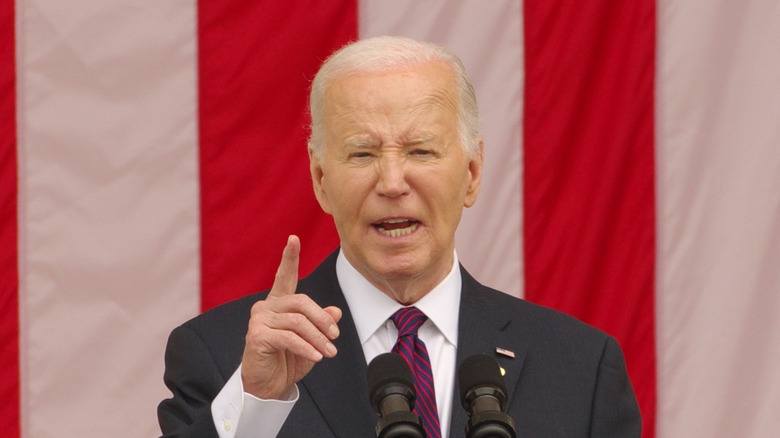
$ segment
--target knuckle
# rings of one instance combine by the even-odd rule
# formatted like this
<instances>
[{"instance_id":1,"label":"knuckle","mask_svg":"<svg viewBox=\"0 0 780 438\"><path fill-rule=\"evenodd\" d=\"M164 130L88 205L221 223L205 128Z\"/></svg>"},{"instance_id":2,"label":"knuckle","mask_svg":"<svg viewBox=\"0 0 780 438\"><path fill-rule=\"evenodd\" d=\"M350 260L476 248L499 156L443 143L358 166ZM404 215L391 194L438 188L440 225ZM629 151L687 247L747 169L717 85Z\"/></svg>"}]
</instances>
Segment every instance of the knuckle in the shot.
<instances>
[{"instance_id":1,"label":"knuckle","mask_svg":"<svg viewBox=\"0 0 780 438\"><path fill-rule=\"evenodd\" d=\"M318 322L321 326L326 327L333 323L332 317L326 312L322 312L318 319Z\"/></svg>"},{"instance_id":2,"label":"knuckle","mask_svg":"<svg viewBox=\"0 0 780 438\"><path fill-rule=\"evenodd\" d=\"M298 306L302 306L308 303L309 297L305 295L301 294L295 294L291 296L291 300Z\"/></svg>"},{"instance_id":3,"label":"knuckle","mask_svg":"<svg viewBox=\"0 0 780 438\"><path fill-rule=\"evenodd\" d=\"M294 344L297 340L297 336L294 332L288 331L282 331L280 334L281 341L282 341L284 345L289 346Z\"/></svg>"},{"instance_id":4,"label":"knuckle","mask_svg":"<svg viewBox=\"0 0 780 438\"><path fill-rule=\"evenodd\" d=\"M264 300L260 300L254 303L251 308L250 313L253 316L266 310L268 306L268 298Z\"/></svg>"},{"instance_id":5,"label":"knuckle","mask_svg":"<svg viewBox=\"0 0 780 438\"><path fill-rule=\"evenodd\" d=\"M247 338L252 338L254 339L261 338L267 334L266 326L263 321L255 318L251 318L249 324L247 331Z\"/></svg>"},{"instance_id":6,"label":"knuckle","mask_svg":"<svg viewBox=\"0 0 780 438\"><path fill-rule=\"evenodd\" d=\"M305 316L299 313L296 313L291 315L291 322L294 328L300 328L302 325L306 323L307 319Z\"/></svg>"}]
</instances>

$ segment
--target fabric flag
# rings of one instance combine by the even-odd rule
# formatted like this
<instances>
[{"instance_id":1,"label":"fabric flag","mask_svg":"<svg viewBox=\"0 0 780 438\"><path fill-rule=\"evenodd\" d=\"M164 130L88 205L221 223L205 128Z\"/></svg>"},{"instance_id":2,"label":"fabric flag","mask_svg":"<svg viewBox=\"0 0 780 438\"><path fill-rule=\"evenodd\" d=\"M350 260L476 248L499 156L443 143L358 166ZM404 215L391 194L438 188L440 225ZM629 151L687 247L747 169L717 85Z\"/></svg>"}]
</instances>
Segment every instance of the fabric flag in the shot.
<instances>
[{"instance_id":1,"label":"fabric flag","mask_svg":"<svg viewBox=\"0 0 780 438\"><path fill-rule=\"evenodd\" d=\"M302 277L339 244L331 219L316 206L308 173L306 99L311 78L327 55L350 40L384 34L404 35L443 44L461 57L478 93L486 151L483 186L477 204L466 211L456 238L459 258L478 280L505 292L567 312L614 335L621 342L643 415L645 437L780 437L780 268L780 4L773 0L636 0L631 2L543 0L510 0L286 2L236 0L232 2L89 0L74 3L51 0L0 1L0 427L5 437L157 436L155 407L168 393L162 382L164 344L171 329L209 307L270 286L287 236L296 233L302 241Z\"/></svg>"}]
</instances>

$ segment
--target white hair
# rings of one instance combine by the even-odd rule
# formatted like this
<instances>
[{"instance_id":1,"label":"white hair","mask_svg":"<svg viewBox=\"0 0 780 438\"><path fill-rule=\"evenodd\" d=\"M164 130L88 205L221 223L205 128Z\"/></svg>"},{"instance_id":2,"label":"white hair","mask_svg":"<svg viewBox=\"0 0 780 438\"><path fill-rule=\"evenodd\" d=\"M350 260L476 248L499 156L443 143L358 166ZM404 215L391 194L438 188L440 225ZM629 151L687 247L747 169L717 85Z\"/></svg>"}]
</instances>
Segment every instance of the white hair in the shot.
<instances>
[{"instance_id":1,"label":"white hair","mask_svg":"<svg viewBox=\"0 0 780 438\"><path fill-rule=\"evenodd\" d=\"M312 83L309 104L312 121L308 146L316 160L321 160L324 150L325 139L324 118L324 99L326 88L331 81L358 74L367 74L402 69L408 67L435 62L441 62L452 71L456 82L459 136L461 145L469 157L473 157L478 152L479 114L475 92L462 63L456 56L440 46L403 37L389 36L380 36L349 43L331 55L321 66Z\"/></svg>"}]
</instances>

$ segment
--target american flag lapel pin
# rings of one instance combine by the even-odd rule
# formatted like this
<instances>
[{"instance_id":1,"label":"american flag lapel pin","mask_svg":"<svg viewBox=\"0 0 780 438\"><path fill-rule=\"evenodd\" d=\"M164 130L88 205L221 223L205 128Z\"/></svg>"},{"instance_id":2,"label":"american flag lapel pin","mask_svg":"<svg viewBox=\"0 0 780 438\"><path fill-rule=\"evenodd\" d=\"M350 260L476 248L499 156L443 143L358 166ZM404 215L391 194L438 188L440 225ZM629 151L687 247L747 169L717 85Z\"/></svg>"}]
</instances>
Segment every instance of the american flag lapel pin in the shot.
<instances>
[{"instance_id":1,"label":"american flag lapel pin","mask_svg":"<svg viewBox=\"0 0 780 438\"><path fill-rule=\"evenodd\" d=\"M515 358L515 353L512 351L503 348L497 347L496 349L496 353L510 358Z\"/></svg>"}]
</instances>

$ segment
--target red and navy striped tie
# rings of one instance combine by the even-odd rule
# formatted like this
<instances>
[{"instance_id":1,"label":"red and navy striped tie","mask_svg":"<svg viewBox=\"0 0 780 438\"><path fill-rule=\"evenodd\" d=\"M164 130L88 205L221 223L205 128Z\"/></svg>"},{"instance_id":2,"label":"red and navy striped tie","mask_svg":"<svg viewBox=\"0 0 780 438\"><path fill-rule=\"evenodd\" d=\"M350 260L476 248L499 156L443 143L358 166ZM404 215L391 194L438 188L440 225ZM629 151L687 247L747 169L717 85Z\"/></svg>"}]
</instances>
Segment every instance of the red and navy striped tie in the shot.
<instances>
[{"instance_id":1,"label":"red and navy striped tie","mask_svg":"<svg viewBox=\"0 0 780 438\"><path fill-rule=\"evenodd\" d=\"M401 354L409 364L415 379L415 387L417 394L417 401L415 405L414 412L422 418L428 438L441 438L441 433L435 395L431 365L427 349L423 341L418 338L417 333L420 326L428 319L426 315L415 307L405 307L394 313L391 318L398 330L398 339L392 351Z\"/></svg>"}]
</instances>

